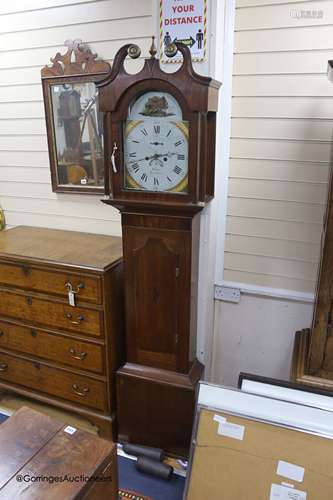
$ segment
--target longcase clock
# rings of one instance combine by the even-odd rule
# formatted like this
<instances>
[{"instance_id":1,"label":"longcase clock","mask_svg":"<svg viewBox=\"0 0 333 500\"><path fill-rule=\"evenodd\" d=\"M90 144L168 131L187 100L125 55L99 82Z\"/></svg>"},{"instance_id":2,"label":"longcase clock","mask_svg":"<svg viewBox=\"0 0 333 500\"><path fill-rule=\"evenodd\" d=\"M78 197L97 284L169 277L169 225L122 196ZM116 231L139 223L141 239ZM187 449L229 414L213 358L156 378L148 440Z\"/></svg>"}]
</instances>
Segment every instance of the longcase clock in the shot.
<instances>
[{"instance_id":1,"label":"longcase clock","mask_svg":"<svg viewBox=\"0 0 333 500\"><path fill-rule=\"evenodd\" d=\"M168 74L161 70L153 44L142 70L136 74L128 74L123 66L126 56L137 57L141 50L135 45L125 45L117 52L110 75L98 84L100 108L104 115L106 158L110 170L105 183L109 198L104 201L121 211L123 237L126 321L127 363L117 372L118 424L120 440L162 447L170 453L186 456L189 448L194 410L196 386L203 373L203 366L195 357L196 339L199 233L200 212L214 195L215 131L219 83L209 78L196 74L192 67L190 51L179 43L169 46L167 51L171 57L179 50L183 56L183 64L174 74Z\"/></svg>"}]
</instances>

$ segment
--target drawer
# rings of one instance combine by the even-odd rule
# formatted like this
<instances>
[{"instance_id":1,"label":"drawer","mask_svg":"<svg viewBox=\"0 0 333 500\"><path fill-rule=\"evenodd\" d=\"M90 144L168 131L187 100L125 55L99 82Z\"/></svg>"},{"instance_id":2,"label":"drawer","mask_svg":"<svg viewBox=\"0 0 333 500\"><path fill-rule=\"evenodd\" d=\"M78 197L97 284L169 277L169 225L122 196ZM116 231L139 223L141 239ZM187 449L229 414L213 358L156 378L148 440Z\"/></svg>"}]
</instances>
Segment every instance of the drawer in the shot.
<instances>
[{"instance_id":1,"label":"drawer","mask_svg":"<svg viewBox=\"0 0 333 500\"><path fill-rule=\"evenodd\" d=\"M104 350L102 346L89 343L71 338L55 335L45 331L0 321L0 348L12 350L28 354L74 367L79 369L91 371L98 373L103 373L104 369Z\"/></svg>"},{"instance_id":2,"label":"drawer","mask_svg":"<svg viewBox=\"0 0 333 500\"><path fill-rule=\"evenodd\" d=\"M70 372L51 367L41 363L20 358L0 352L0 381L4 381L16 384L41 392L103 411L107 411L106 383L96 380L86 376L74 374Z\"/></svg>"},{"instance_id":3,"label":"drawer","mask_svg":"<svg viewBox=\"0 0 333 500\"><path fill-rule=\"evenodd\" d=\"M29 321L42 325L46 325L79 333L83 333L95 336L100 336L102 329L102 311L79 307L72 307L66 304L59 302L54 302L34 297L14 293L10 291L1 289L0 292L0 315Z\"/></svg>"},{"instance_id":4,"label":"drawer","mask_svg":"<svg viewBox=\"0 0 333 500\"><path fill-rule=\"evenodd\" d=\"M75 293L76 300L85 301L96 303L101 303L101 284L99 278L88 276L83 276L79 274L53 271L45 270L41 268L34 267L24 264L12 264L0 262L0 284L56 295L63 297L68 297L68 288L66 284L70 284Z\"/></svg>"}]
</instances>

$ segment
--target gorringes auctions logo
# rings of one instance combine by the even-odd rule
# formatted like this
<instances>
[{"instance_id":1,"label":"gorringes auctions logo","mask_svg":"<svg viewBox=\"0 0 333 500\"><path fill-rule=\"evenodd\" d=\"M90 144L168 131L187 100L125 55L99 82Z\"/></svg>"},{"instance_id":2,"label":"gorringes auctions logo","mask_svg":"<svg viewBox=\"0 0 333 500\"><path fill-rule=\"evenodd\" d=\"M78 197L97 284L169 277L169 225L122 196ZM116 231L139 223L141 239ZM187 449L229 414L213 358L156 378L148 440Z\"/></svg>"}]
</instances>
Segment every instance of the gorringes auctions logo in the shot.
<instances>
[{"instance_id":1,"label":"gorringes auctions logo","mask_svg":"<svg viewBox=\"0 0 333 500\"><path fill-rule=\"evenodd\" d=\"M33 483L46 482L50 484L56 483L69 482L74 482L78 483L83 482L112 482L112 476L87 476L82 474L78 475L71 475L67 474L58 476L52 475L48 476L42 475L38 476L34 476L27 474L21 475L23 474L19 474L15 477L17 482Z\"/></svg>"}]
</instances>

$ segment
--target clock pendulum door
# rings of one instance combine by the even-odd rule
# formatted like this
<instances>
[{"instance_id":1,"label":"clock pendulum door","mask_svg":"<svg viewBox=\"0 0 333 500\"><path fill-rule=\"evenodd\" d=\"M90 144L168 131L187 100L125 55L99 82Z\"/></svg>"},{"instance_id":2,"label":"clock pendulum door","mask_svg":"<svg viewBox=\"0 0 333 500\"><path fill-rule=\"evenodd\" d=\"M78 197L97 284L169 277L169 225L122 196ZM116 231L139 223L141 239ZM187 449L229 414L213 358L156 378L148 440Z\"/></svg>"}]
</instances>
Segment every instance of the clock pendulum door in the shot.
<instances>
[{"instance_id":1,"label":"clock pendulum door","mask_svg":"<svg viewBox=\"0 0 333 500\"><path fill-rule=\"evenodd\" d=\"M184 60L183 65L172 77L161 70L153 48L142 70L136 75L126 73L123 65L126 55L136 57L140 52L137 46L127 45L118 50L112 70L106 79L98 84L100 108L104 113L107 162L111 166L105 190L111 195L104 202L117 208L121 213L123 244L126 327L127 363L117 372L118 418L119 440L160 447L173 455L188 456L194 415L196 387L205 367L196 359L196 332L200 212L214 195L214 180L215 121L219 83L193 72L190 51L179 43L170 47L170 55L180 49Z\"/></svg>"}]
</instances>

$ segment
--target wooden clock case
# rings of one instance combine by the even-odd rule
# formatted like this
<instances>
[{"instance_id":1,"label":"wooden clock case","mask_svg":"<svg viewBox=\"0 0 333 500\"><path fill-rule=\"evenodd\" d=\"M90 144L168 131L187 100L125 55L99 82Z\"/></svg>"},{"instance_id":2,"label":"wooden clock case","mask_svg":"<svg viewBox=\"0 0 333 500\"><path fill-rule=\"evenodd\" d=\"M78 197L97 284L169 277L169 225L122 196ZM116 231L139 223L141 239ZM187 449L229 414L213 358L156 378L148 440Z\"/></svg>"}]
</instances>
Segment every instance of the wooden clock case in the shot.
<instances>
[{"instance_id":1,"label":"wooden clock case","mask_svg":"<svg viewBox=\"0 0 333 500\"><path fill-rule=\"evenodd\" d=\"M110 197L103 201L117 208L121 213L123 236L126 324L127 362L117 373L118 414L119 436L120 440L162 447L172 454L187 456L189 449L195 402L195 390L204 368L196 358L197 302L200 212L214 194L215 134L219 82L194 73L189 49L177 42L177 49L183 54L183 64L175 73L169 74L162 71L153 49L139 74L128 74L124 67L124 60L134 45L126 45L118 51L111 71L107 78L98 83L100 109L104 114L104 122L106 157L109 163L109 175L106 180L106 189ZM184 120L189 122L188 190L186 194L125 190L124 185L123 125L129 107L135 98L149 91L162 91L171 94L181 106ZM110 157L115 144L118 148L114 156L117 172L111 167Z\"/></svg>"}]
</instances>

